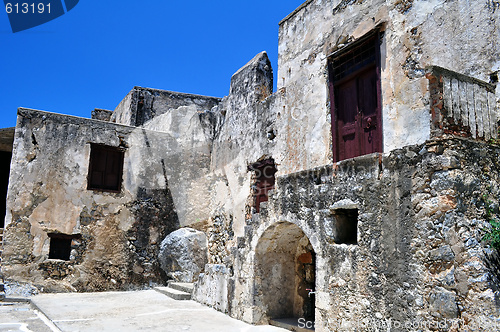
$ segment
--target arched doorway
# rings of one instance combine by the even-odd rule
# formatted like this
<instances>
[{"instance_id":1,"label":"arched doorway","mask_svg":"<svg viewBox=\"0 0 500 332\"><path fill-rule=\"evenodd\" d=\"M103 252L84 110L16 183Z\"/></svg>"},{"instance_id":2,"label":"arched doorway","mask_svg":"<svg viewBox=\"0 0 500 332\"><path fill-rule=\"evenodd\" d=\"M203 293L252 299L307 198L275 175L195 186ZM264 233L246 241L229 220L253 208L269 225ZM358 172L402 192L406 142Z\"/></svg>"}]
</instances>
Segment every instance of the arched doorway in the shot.
<instances>
[{"instance_id":1,"label":"arched doorway","mask_svg":"<svg viewBox=\"0 0 500 332\"><path fill-rule=\"evenodd\" d=\"M263 312L262 323L268 322L272 319L294 318L290 320L298 323L300 319L314 323L315 299L314 293L315 289L316 270L315 266L316 255L310 242L306 235L297 225L287 222L280 222L268 228L261 237L257 245L255 254L255 303Z\"/></svg>"}]
</instances>

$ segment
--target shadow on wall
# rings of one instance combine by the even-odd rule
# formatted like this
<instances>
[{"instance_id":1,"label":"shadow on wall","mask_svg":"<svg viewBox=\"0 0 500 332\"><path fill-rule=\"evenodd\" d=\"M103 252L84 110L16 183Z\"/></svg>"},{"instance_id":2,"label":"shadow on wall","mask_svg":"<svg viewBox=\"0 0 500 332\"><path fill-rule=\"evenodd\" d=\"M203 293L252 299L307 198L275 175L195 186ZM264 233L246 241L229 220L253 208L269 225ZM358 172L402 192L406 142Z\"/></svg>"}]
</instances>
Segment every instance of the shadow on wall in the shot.
<instances>
[{"instance_id":1,"label":"shadow on wall","mask_svg":"<svg viewBox=\"0 0 500 332\"><path fill-rule=\"evenodd\" d=\"M0 228L4 228L4 224L5 220L4 220L6 212L6 201L8 185L9 180L10 164L12 156L12 152L0 151Z\"/></svg>"}]
</instances>

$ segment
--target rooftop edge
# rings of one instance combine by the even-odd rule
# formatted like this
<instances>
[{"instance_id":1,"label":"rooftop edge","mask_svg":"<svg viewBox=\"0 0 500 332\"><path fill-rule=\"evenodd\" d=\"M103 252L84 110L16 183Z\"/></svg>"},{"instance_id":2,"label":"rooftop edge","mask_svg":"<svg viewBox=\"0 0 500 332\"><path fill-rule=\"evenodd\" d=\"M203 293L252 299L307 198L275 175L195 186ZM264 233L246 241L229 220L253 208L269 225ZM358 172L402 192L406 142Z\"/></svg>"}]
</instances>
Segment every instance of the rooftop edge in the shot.
<instances>
[{"instance_id":1,"label":"rooftop edge","mask_svg":"<svg viewBox=\"0 0 500 332\"><path fill-rule=\"evenodd\" d=\"M279 22L279 25L281 25L288 20L294 16L300 11L307 6L312 2L314 1L312 0L307 0L303 3L293 11L284 18Z\"/></svg>"},{"instance_id":2,"label":"rooftop edge","mask_svg":"<svg viewBox=\"0 0 500 332\"><path fill-rule=\"evenodd\" d=\"M139 90L156 91L158 92L184 96L194 98L213 99L222 100L222 98L220 97L207 96L203 95L187 93L173 91L160 89L155 88L151 88L138 86L134 86L132 90Z\"/></svg>"}]
</instances>

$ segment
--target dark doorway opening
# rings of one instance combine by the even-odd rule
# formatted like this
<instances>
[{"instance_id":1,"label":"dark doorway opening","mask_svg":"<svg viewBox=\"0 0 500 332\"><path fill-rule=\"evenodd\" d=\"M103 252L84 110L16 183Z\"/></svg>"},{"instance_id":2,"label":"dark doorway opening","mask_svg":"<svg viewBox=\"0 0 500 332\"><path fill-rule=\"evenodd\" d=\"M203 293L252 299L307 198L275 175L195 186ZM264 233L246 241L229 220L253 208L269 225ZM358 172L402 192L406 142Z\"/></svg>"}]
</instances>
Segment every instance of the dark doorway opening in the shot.
<instances>
[{"instance_id":1,"label":"dark doorway opening","mask_svg":"<svg viewBox=\"0 0 500 332\"><path fill-rule=\"evenodd\" d=\"M0 228L4 228L5 223L6 207L7 194L8 188L10 169L10 165L12 156L12 152L0 151Z\"/></svg>"},{"instance_id":2,"label":"dark doorway opening","mask_svg":"<svg viewBox=\"0 0 500 332\"><path fill-rule=\"evenodd\" d=\"M309 240L302 230L297 225L287 222L280 222L267 229L260 239L256 249L256 270L255 277L256 295L255 302L263 311L262 323L268 322L272 324L284 327L283 323L290 324L294 323L296 327L301 323L310 326L314 326L315 312L316 254Z\"/></svg>"}]
</instances>

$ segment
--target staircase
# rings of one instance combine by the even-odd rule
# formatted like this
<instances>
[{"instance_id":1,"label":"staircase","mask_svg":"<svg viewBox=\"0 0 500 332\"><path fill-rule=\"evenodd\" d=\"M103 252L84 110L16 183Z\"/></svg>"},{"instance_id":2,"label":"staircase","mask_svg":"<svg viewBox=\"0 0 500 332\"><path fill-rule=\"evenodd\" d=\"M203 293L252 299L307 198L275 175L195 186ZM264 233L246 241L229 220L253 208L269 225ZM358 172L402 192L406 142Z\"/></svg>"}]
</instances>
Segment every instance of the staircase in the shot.
<instances>
[{"instance_id":1,"label":"staircase","mask_svg":"<svg viewBox=\"0 0 500 332\"><path fill-rule=\"evenodd\" d=\"M5 292L4 283L3 274L1 271L1 267L3 248L3 237L4 229L2 228L0 228L0 301L2 301L5 297Z\"/></svg>"},{"instance_id":2,"label":"staircase","mask_svg":"<svg viewBox=\"0 0 500 332\"><path fill-rule=\"evenodd\" d=\"M173 299L178 300L190 300L193 292L194 284L192 283L185 283L169 281L167 287L154 287L154 290L168 296Z\"/></svg>"}]
</instances>

